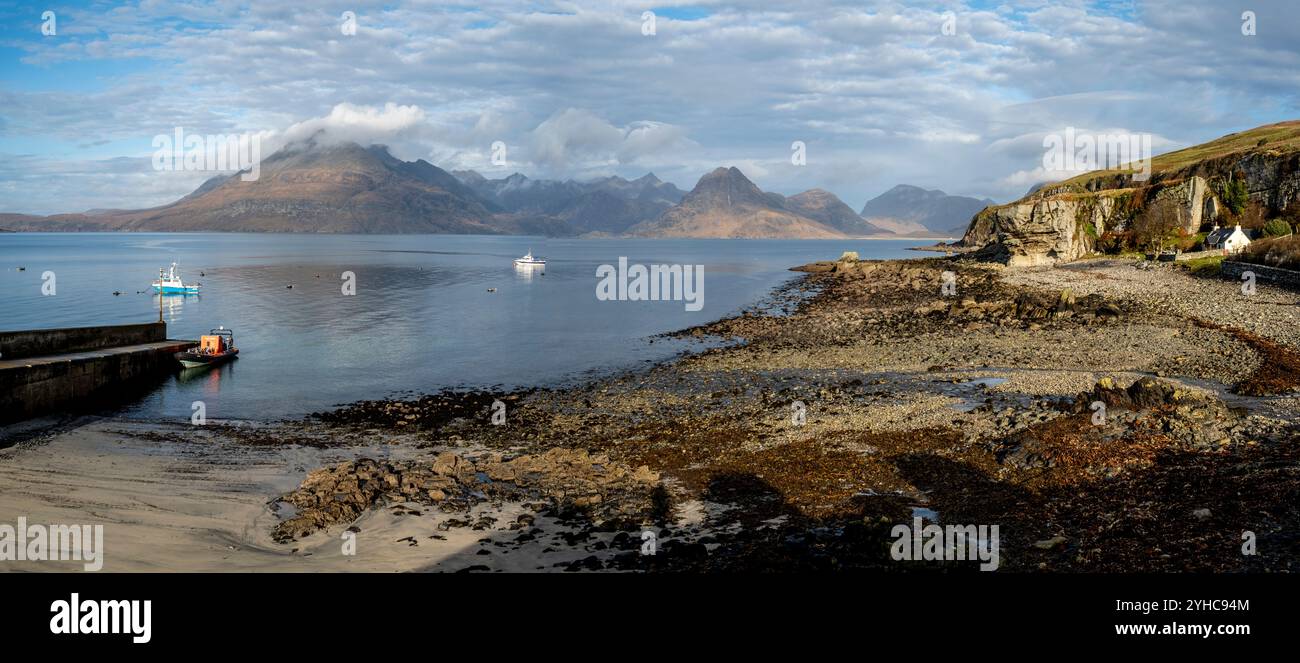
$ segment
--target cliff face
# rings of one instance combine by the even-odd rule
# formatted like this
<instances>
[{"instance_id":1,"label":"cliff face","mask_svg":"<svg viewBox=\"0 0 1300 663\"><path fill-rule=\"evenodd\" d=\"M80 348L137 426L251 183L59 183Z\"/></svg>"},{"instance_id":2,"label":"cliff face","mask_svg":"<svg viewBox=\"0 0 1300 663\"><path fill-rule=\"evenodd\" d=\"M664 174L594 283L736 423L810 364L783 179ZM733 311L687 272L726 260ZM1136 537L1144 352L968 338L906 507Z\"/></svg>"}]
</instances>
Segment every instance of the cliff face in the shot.
<instances>
[{"instance_id":1,"label":"cliff face","mask_svg":"<svg viewBox=\"0 0 1300 663\"><path fill-rule=\"evenodd\" d=\"M1047 197L988 208L976 216L961 242L962 246L979 249L984 256L1015 266L1035 266L1076 259L1093 251L1097 237L1107 226L1107 219L1114 217L1116 198L1107 196L1097 196L1090 200ZM1090 231L1089 224L1096 230Z\"/></svg>"},{"instance_id":2,"label":"cliff face","mask_svg":"<svg viewBox=\"0 0 1300 663\"><path fill-rule=\"evenodd\" d=\"M1098 238L1108 232L1122 232L1155 204L1171 200L1186 233L1193 234L1222 217L1224 210L1223 196L1230 180L1244 181L1250 199L1277 213L1300 204L1300 122L1288 122L1230 135L1205 144L1156 157L1152 163L1152 174L1146 182L1134 181L1132 171L1096 171L1063 182L1047 185L1016 202L987 208L975 215L959 245L976 250L979 255L1015 266L1033 266L1073 260L1095 251Z\"/></svg>"}]
</instances>

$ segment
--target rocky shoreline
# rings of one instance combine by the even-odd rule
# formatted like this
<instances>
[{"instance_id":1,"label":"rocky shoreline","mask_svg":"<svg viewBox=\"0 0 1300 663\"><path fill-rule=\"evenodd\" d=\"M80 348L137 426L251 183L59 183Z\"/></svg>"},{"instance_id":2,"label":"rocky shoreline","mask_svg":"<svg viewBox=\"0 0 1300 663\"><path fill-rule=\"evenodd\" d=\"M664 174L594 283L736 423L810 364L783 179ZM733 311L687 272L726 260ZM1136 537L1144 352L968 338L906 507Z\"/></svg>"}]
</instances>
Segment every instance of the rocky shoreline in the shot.
<instances>
[{"instance_id":1,"label":"rocky shoreline","mask_svg":"<svg viewBox=\"0 0 1300 663\"><path fill-rule=\"evenodd\" d=\"M281 452L302 481L295 489L264 496L269 514L258 527L271 552L363 568L385 568L408 556L401 568L454 571L534 570L749 571L975 571L979 561L900 561L890 555L894 526L915 522L1000 527L1000 572L1293 571L1300 547L1300 400L1295 391L1300 357L1295 293L1264 287L1247 299L1233 282L1200 279L1172 269L1136 270L1131 262L1102 259L1042 270L1015 270L958 257L869 262L849 258L795 268L804 273L750 312L675 334L710 340L707 349L640 371L564 389L508 393L446 392L415 399L364 401L296 423L216 427L206 435L261 453ZM338 559L339 540L352 534L360 544L355 559ZM1256 554L1242 554L1247 535Z\"/></svg>"}]
</instances>

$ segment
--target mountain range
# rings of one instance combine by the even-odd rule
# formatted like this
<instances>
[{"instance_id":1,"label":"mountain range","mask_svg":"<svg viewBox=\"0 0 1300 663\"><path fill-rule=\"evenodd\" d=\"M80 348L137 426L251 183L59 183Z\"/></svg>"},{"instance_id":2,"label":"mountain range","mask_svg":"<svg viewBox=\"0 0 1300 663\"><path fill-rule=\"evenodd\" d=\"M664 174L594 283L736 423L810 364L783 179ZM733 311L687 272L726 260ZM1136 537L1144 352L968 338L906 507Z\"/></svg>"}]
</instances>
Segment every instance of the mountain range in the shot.
<instances>
[{"instance_id":1,"label":"mountain range","mask_svg":"<svg viewBox=\"0 0 1300 663\"><path fill-rule=\"evenodd\" d=\"M684 193L673 184L664 182L651 173L635 180L629 180L616 176L600 178L587 182L530 179L519 173L500 179L488 179L474 171L453 171L453 175L482 198L506 214L503 218L526 224L548 224L570 231L562 234L621 234L634 225L646 219L654 218L682 200Z\"/></svg>"},{"instance_id":2,"label":"mountain range","mask_svg":"<svg viewBox=\"0 0 1300 663\"><path fill-rule=\"evenodd\" d=\"M789 197L761 190L736 167L717 169L704 175L689 193L651 174L632 180L614 176L587 181L531 179L519 173L493 180L473 170L448 172L422 159L410 162L394 158L385 146L348 143L326 144L308 140L284 147L262 161L257 180L244 181L238 173L210 178L190 194L170 204L142 210L93 210L82 213L41 216L0 213L0 228L18 231L214 231L247 232L534 234L554 236L599 236L777 238L825 238L859 236L948 236L988 202L900 185L868 203L860 216L828 190L814 189Z\"/></svg>"}]
</instances>

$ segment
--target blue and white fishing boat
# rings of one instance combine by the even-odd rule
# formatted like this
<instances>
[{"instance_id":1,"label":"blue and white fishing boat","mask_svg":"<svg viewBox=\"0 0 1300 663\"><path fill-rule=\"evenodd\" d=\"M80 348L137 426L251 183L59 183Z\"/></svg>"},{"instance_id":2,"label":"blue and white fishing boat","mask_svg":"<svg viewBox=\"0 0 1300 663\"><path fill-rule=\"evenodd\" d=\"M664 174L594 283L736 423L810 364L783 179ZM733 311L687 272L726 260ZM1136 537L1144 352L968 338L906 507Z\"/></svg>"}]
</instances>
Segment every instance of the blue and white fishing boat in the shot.
<instances>
[{"instance_id":1,"label":"blue and white fishing boat","mask_svg":"<svg viewBox=\"0 0 1300 663\"><path fill-rule=\"evenodd\" d=\"M160 267L158 280L151 284L155 292L161 294L198 294L200 289L200 285L185 285L182 281L177 269L177 263L173 262L168 270L164 274L164 270Z\"/></svg>"}]
</instances>

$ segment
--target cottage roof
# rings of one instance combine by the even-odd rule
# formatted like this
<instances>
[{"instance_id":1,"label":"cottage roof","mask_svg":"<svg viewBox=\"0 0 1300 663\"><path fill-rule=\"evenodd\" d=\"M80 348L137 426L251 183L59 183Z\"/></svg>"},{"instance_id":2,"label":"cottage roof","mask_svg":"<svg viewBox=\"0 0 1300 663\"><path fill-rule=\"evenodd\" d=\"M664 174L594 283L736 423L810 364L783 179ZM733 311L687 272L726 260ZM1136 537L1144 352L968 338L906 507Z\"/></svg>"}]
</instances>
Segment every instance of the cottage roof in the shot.
<instances>
[{"instance_id":1,"label":"cottage roof","mask_svg":"<svg viewBox=\"0 0 1300 663\"><path fill-rule=\"evenodd\" d=\"M1236 228L1234 227L1229 227L1227 228L1218 228L1210 232L1206 238L1206 242L1212 244L1220 244L1224 242L1235 232Z\"/></svg>"}]
</instances>

